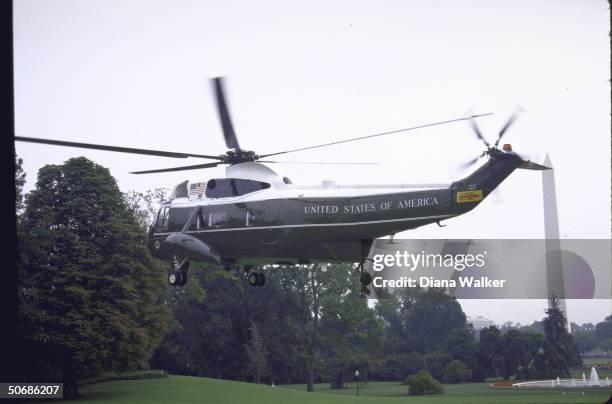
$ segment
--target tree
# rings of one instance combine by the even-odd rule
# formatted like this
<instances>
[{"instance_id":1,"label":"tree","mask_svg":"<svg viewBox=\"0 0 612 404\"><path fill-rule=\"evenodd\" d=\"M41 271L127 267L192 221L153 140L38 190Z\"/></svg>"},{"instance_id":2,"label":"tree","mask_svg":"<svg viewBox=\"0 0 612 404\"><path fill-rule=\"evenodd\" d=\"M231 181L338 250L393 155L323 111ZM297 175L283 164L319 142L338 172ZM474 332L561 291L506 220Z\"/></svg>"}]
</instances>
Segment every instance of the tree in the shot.
<instances>
[{"instance_id":1,"label":"tree","mask_svg":"<svg viewBox=\"0 0 612 404\"><path fill-rule=\"evenodd\" d=\"M402 353L388 355L386 356L383 369L380 373L380 379L385 380L396 380L404 382L408 376L416 373L426 367L424 359L422 355L415 351L406 354Z\"/></svg>"},{"instance_id":2,"label":"tree","mask_svg":"<svg viewBox=\"0 0 612 404\"><path fill-rule=\"evenodd\" d=\"M478 365L478 346L474 337L474 332L471 327L466 326L462 328L457 328L451 331L446 342L446 347L445 351L452 355L453 358L462 362L472 369L476 368Z\"/></svg>"},{"instance_id":3,"label":"tree","mask_svg":"<svg viewBox=\"0 0 612 404\"><path fill-rule=\"evenodd\" d=\"M251 339L246 348L247 355L249 360L250 369L255 379L257 384L259 384L262 376L265 376L268 370L267 356L267 352L264 341L259 332L256 324L252 323L251 330Z\"/></svg>"},{"instance_id":4,"label":"tree","mask_svg":"<svg viewBox=\"0 0 612 404\"><path fill-rule=\"evenodd\" d=\"M24 160L20 158L16 158L15 167L15 176L16 198L16 208L17 214L20 214L23 210L25 206L23 202L24 197L23 196L23 188L25 184L26 180L26 174L23 170L22 165Z\"/></svg>"},{"instance_id":5,"label":"tree","mask_svg":"<svg viewBox=\"0 0 612 404\"><path fill-rule=\"evenodd\" d=\"M519 378L527 378L533 369L533 363L535 356L543 345L543 334L528 333L522 332L514 329L507 332L502 338L504 362L502 377L507 381L511 376L515 375Z\"/></svg>"},{"instance_id":6,"label":"tree","mask_svg":"<svg viewBox=\"0 0 612 404\"><path fill-rule=\"evenodd\" d=\"M431 288L418 295L407 315L406 322L407 330L409 330L409 340L416 349L421 352L442 349L445 347L448 338L454 330L466 327L466 318L459 304L454 297L449 296L444 289L437 289Z\"/></svg>"},{"instance_id":7,"label":"tree","mask_svg":"<svg viewBox=\"0 0 612 404\"><path fill-rule=\"evenodd\" d=\"M518 327L517 328L518 330L524 333L537 334L544 334L545 331L543 321L535 321L531 324Z\"/></svg>"},{"instance_id":8,"label":"tree","mask_svg":"<svg viewBox=\"0 0 612 404\"><path fill-rule=\"evenodd\" d=\"M169 315L161 299L165 283L164 271L159 262L150 256L145 244L145 237L132 212L125 204L115 181L106 169L84 158L73 158L61 165L47 165L39 171L35 189L25 197L25 209L19 223L19 304L20 330L26 342L31 377L47 380L63 381L66 398L76 395L76 380L106 371L132 370L145 368L164 331Z\"/></svg>"},{"instance_id":9,"label":"tree","mask_svg":"<svg viewBox=\"0 0 612 404\"><path fill-rule=\"evenodd\" d=\"M432 394L439 394L443 392L443 387L439 381L432 377L432 375L426 371L422 370L406 379L406 382L409 386L409 392L411 395Z\"/></svg>"},{"instance_id":10,"label":"tree","mask_svg":"<svg viewBox=\"0 0 612 404\"><path fill-rule=\"evenodd\" d=\"M313 330L313 314L308 309L311 303L308 294L308 272L301 268L289 266L263 266L254 269L266 273L266 284L262 287L249 287L244 271L226 271L217 267L208 267L204 272L192 263L190 271L190 280L184 288L169 293L167 300L174 313L170 331L155 354L152 365L176 373L239 380L253 380L253 370L244 364L250 364L248 350L253 341L253 324L265 346L268 372L261 374L260 381L272 380L278 383L300 383L308 380L308 366L313 339L319 334ZM320 374L321 368L317 355L312 375Z\"/></svg>"},{"instance_id":11,"label":"tree","mask_svg":"<svg viewBox=\"0 0 612 404\"><path fill-rule=\"evenodd\" d=\"M200 283L205 295L203 299L180 299L174 312L174 317L180 325L176 334L168 336L171 341L175 341L186 362L176 364L178 373L209 377L239 380L244 380L251 374L245 366L248 361L246 347L249 341L249 308L245 299L245 287L249 287L222 269L211 267L200 273L190 273L192 283Z\"/></svg>"},{"instance_id":12,"label":"tree","mask_svg":"<svg viewBox=\"0 0 612 404\"><path fill-rule=\"evenodd\" d=\"M168 191L166 188L156 188L141 192L132 190L123 194L124 199L128 205L134 212L139 224L146 229L154 220L158 212L161 202L166 199Z\"/></svg>"},{"instance_id":13,"label":"tree","mask_svg":"<svg viewBox=\"0 0 612 404\"><path fill-rule=\"evenodd\" d=\"M307 302L303 298L303 289L299 288L305 278L304 272L300 273L301 269L290 266L263 266L257 270L266 272L266 284L262 287L245 287L245 294L246 306L248 310L248 315L251 321L257 324L259 332L265 342L268 355L269 372L268 377L277 383L300 383L306 381L306 375L305 371L307 360L305 354L307 350L307 345L311 340L307 339L308 335L304 334L303 330L311 320L305 312L304 306ZM247 283L242 275L240 282Z\"/></svg>"},{"instance_id":14,"label":"tree","mask_svg":"<svg viewBox=\"0 0 612 404\"><path fill-rule=\"evenodd\" d=\"M577 347L582 354L584 354L596 348L598 344L598 340L592 332L580 331L576 331L573 335Z\"/></svg>"},{"instance_id":15,"label":"tree","mask_svg":"<svg viewBox=\"0 0 612 404\"><path fill-rule=\"evenodd\" d=\"M604 321L596 324L594 333L600 342L608 338L612 338L612 315L606 317Z\"/></svg>"},{"instance_id":16,"label":"tree","mask_svg":"<svg viewBox=\"0 0 612 404\"><path fill-rule=\"evenodd\" d=\"M545 339L549 342L554 350L562 357L569 366L578 366L582 364L578 349L573 338L569 333L567 329L567 320L564 313L559 307L559 300L553 295L549 300L549 308L545 310L546 316L543 321L545 335Z\"/></svg>"},{"instance_id":17,"label":"tree","mask_svg":"<svg viewBox=\"0 0 612 404\"><path fill-rule=\"evenodd\" d=\"M544 340L542 345L535 356L532 370L529 374L530 377L539 379L544 378L569 377L569 368L566 360L555 348L548 340Z\"/></svg>"},{"instance_id":18,"label":"tree","mask_svg":"<svg viewBox=\"0 0 612 404\"><path fill-rule=\"evenodd\" d=\"M467 328L465 315L456 299L448 295L444 289L431 288L426 290L411 288L405 288L379 298L375 310L385 326L384 339L387 353L407 352L414 351L423 352L445 349L452 331Z\"/></svg>"},{"instance_id":19,"label":"tree","mask_svg":"<svg viewBox=\"0 0 612 404\"><path fill-rule=\"evenodd\" d=\"M599 347L604 351L608 352L612 351L612 337L608 338L607 338L600 342Z\"/></svg>"},{"instance_id":20,"label":"tree","mask_svg":"<svg viewBox=\"0 0 612 404\"><path fill-rule=\"evenodd\" d=\"M444 367L452 360L452 356L445 352L441 352L438 351L434 352L430 352L424 355L423 357L425 361L426 367L428 371L434 378L439 379L443 378L444 372Z\"/></svg>"},{"instance_id":21,"label":"tree","mask_svg":"<svg viewBox=\"0 0 612 404\"><path fill-rule=\"evenodd\" d=\"M383 351L381 326L374 314L368 307L366 300L361 298L361 285L358 277L351 265L343 264L329 265L327 272L319 274L322 286L321 293L321 319L320 324L321 346L321 358L326 364L325 368L327 375L331 380L332 388L343 388L346 380L351 380L355 371L359 369L361 380L367 380L369 372L375 357L381 356Z\"/></svg>"},{"instance_id":22,"label":"tree","mask_svg":"<svg viewBox=\"0 0 612 404\"><path fill-rule=\"evenodd\" d=\"M469 381L472 377L472 370L466 364L458 360L454 360L445 365L443 379L447 383L457 383Z\"/></svg>"},{"instance_id":23,"label":"tree","mask_svg":"<svg viewBox=\"0 0 612 404\"><path fill-rule=\"evenodd\" d=\"M485 369L488 376L497 377L501 375L503 371L505 358L503 354L504 348L501 332L496 326L491 326L482 329L480 333L480 339L478 349L478 360L481 367Z\"/></svg>"},{"instance_id":24,"label":"tree","mask_svg":"<svg viewBox=\"0 0 612 404\"><path fill-rule=\"evenodd\" d=\"M162 342L155 352L150 362L151 368L163 369L176 374L192 374L186 365L194 362L192 356L191 346L186 346L183 341L183 334L189 331L189 325L180 322L185 320L180 316L184 313L195 313L195 317L199 314L198 305L203 302L206 297L206 292L201 285L202 272L196 267L190 268L190 281L184 286L180 288L167 287L164 300L167 307L172 311L172 315L169 321L167 329Z\"/></svg>"}]
</instances>

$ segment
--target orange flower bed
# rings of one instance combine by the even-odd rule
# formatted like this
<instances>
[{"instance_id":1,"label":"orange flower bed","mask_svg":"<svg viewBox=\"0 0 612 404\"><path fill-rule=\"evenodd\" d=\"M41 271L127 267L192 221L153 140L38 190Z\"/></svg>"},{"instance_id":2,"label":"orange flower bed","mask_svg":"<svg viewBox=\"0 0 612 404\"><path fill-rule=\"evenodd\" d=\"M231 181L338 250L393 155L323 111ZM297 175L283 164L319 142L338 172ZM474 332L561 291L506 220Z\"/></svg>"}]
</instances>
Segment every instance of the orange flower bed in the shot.
<instances>
[{"instance_id":1,"label":"orange flower bed","mask_svg":"<svg viewBox=\"0 0 612 404\"><path fill-rule=\"evenodd\" d=\"M498 381L492 384L491 386L494 387L512 387L513 384L517 382L508 380L506 381Z\"/></svg>"}]
</instances>

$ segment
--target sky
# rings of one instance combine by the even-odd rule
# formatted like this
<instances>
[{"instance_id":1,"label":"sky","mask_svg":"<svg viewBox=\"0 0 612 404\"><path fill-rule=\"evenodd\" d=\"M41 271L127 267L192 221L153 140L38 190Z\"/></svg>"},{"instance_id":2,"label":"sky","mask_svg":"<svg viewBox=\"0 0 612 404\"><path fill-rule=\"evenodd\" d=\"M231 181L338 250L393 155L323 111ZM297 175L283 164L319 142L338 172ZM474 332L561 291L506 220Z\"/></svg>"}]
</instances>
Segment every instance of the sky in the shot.
<instances>
[{"instance_id":1,"label":"sky","mask_svg":"<svg viewBox=\"0 0 612 404\"><path fill-rule=\"evenodd\" d=\"M610 238L610 185L611 181L609 7L606 1L381 1L173 1L108 0L100 3L71 0L22 0L14 4L15 135L214 155L226 152L208 79L225 75L230 110L241 147L263 154L462 117L469 111L495 114L478 120L482 131L491 141L517 106L525 111L503 138L517 151L541 163L548 152L554 166L561 238ZM378 165L275 165L271 167L297 184L317 184L326 179L348 184L451 182L470 172L457 170L457 166L484 150L465 121L426 129L280 156L279 161L374 162ZM541 174L519 169L474 211L446 222L447 228L431 225L395 236L407 238L543 238ZM15 146L27 174L26 192L34 187L37 172L44 164L60 164L69 158L83 155L110 169L123 191L170 187L186 179L197 180L224 176L223 168L177 173L132 176L131 171L195 164L205 161L142 156L20 143ZM544 316L545 301L461 301L468 316L484 315L500 323L507 321L531 322ZM567 308L570 322L598 322L612 312L612 301L570 301Z\"/></svg>"}]
</instances>

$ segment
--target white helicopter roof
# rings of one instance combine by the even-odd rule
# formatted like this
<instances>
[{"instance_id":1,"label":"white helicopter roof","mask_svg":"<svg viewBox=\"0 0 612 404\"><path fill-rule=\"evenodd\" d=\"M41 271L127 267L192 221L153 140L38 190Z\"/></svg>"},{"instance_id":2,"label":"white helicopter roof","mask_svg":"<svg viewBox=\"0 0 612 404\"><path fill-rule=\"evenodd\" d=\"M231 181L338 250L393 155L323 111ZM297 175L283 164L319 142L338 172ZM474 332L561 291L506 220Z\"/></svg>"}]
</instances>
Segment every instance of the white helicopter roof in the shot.
<instances>
[{"instance_id":1,"label":"white helicopter roof","mask_svg":"<svg viewBox=\"0 0 612 404\"><path fill-rule=\"evenodd\" d=\"M226 167L225 172L227 178L236 178L254 180L269 183L276 188L281 187L285 187L287 183L291 183L286 177L282 177L272 169L260 163L254 162L247 162L233 165Z\"/></svg>"},{"instance_id":2,"label":"white helicopter roof","mask_svg":"<svg viewBox=\"0 0 612 404\"><path fill-rule=\"evenodd\" d=\"M246 162L229 166L225 170L225 178L245 179L267 183L271 185L271 189L246 195L237 197L241 200L258 200L262 198L281 197L347 197L365 195L376 193L399 193L409 189L414 191L419 190L427 190L439 188L446 188L450 184L340 184L327 180L318 185L293 185L289 179L280 175L272 169L263 164L255 162ZM172 192L176 196L180 194L180 198L170 198L176 203L187 203L193 201L202 200L207 180L200 180L181 183L174 188L182 188L182 193Z\"/></svg>"}]
</instances>

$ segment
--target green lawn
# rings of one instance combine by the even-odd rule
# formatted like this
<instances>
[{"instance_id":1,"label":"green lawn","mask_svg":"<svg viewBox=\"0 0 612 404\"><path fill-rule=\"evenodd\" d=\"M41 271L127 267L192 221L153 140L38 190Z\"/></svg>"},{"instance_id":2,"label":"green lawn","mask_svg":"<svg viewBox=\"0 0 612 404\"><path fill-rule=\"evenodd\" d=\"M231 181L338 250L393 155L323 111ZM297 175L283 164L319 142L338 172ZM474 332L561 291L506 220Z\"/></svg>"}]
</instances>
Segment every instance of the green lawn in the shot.
<instances>
[{"instance_id":1,"label":"green lawn","mask_svg":"<svg viewBox=\"0 0 612 404\"><path fill-rule=\"evenodd\" d=\"M366 385L359 384L360 397L379 398L375 402L382 401L381 397L386 397L386 402L405 401L412 403L500 403L582 403L605 402L612 393L612 389L584 391L584 395L566 392L564 396L561 391L534 390L528 391L522 390L496 389L489 387L489 383L471 383L448 385L444 384L444 393L440 395L412 396L407 396L408 387L395 382L371 382ZM315 386L315 390L321 393L326 393L330 395L356 397L356 388L354 384L342 390L331 390L328 383ZM291 385L286 387L304 390L304 385Z\"/></svg>"},{"instance_id":2,"label":"green lawn","mask_svg":"<svg viewBox=\"0 0 612 404\"><path fill-rule=\"evenodd\" d=\"M612 389L600 390L585 390L584 396L580 394L563 394L559 391L513 391L491 388L485 383L475 383L455 385L445 385L445 394L430 396L407 396L407 387L393 382L371 382L366 385L360 385L360 396L356 397L355 386L341 390L330 390L328 384L315 385L316 393L304 392L305 385L271 386L204 378L181 376L171 376L161 379L116 381L86 386L80 389L80 398L70 403L101 403L105 402L122 403L228 403L271 404L278 403L324 403L328 404L369 403L386 403L407 402L412 404L425 403L582 403L604 403L612 393Z\"/></svg>"}]
</instances>

